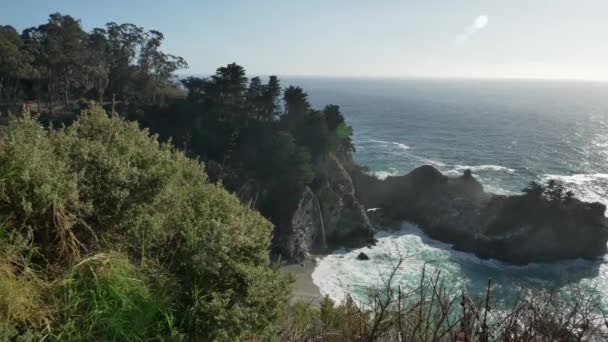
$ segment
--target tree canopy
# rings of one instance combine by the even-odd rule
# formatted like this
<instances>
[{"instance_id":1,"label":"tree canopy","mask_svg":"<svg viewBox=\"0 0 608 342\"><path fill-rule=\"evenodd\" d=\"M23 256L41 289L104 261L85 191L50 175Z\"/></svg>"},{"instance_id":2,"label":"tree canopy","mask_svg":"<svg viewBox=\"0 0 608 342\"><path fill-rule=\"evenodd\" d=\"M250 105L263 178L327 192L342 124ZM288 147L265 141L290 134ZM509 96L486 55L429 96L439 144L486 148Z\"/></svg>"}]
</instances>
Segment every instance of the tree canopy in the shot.
<instances>
[{"instance_id":1,"label":"tree canopy","mask_svg":"<svg viewBox=\"0 0 608 342\"><path fill-rule=\"evenodd\" d=\"M350 158L352 130L346 123L338 105L329 105L324 108L313 108L304 89L294 85L283 88L278 76L248 77L244 67L234 62L220 67L209 77L189 77L178 80L174 72L188 66L183 58L162 51L163 33L128 23L109 22L103 27L85 31L78 19L55 12L46 23L26 29L20 34L11 27L1 27L0 35L0 98L5 101L39 102L36 110L46 122L76 122L70 127L72 134L88 120L77 112L91 101L97 101L109 108L109 103L121 103L116 107L123 117L137 122L159 136L161 140L183 149L184 153L205 163L209 181L219 184L259 211L274 224L274 242L280 241L289 231L293 214L306 187L314 188L323 181L324 173L319 170L328 156L335 154ZM78 194L91 197L74 207L67 201L65 215L78 213L75 217L94 206L96 223L112 225L108 218L140 217L138 201L152 198L155 187L163 183L162 177L143 180L137 186L138 171L108 165L100 159L97 165L73 171L88 174L77 184L95 183ZM109 152L94 144L90 151L74 149L71 156L81 158L82 165L88 165L91 150L114 161ZM67 243L63 246L70 255L79 250L78 243ZM140 152L133 152L131 163L156 163L140 160ZM94 200L93 189L105 193L101 200ZM67 175L65 192L75 186ZM146 239L154 240L152 231L146 231ZM114 148L127 148L115 142ZM64 174L66 170L56 169L57 174ZM107 124L95 116L102 127ZM47 169L56 164L49 160Z\"/></svg>"},{"instance_id":2,"label":"tree canopy","mask_svg":"<svg viewBox=\"0 0 608 342\"><path fill-rule=\"evenodd\" d=\"M143 28L132 24L119 24L111 22L102 28L95 28L89 32L84 31L80 22L71 16L55 13L50 15L46 23L26 29L20 35L14 28L7 26L0 27L0 101L34 101L47 103L50 111L54 110L53 103L60 102L66 105L82 97L101 102L105 100L132 101L157 104L161 101L165 93L178 89L173 72L189 67L183 58L162 52L161 48L164 36L161 32L154 30L147 31Z\"/></svg>"},{"instance_id":3,"label":"tree canopy","mask_svg":"<svg viewBox=\"0 0 608 342\"><path fill-rule=\"evenodd\" d=\"M203 159L213 166L209 171L211 180L220 181L226 188L239 194L243 201L250 201L269 219L277 226L277 237L290 226L290 220L305 187L313 185L319 176L316 168L331 152L350 157L353 150L351 139L352 129L347 125L338 105L328 105L322 110L313 109L304 90L300 87L290 86L282 90L278 76L248 78L243 67L233 62L220 68L208 78L189 77L181 81L188 92L187 98L174 101L166 108L148 108L143 118L133 116L165 139L171 139L178 146L184 146L189 152Z\"/></svg>"}]
</instances>

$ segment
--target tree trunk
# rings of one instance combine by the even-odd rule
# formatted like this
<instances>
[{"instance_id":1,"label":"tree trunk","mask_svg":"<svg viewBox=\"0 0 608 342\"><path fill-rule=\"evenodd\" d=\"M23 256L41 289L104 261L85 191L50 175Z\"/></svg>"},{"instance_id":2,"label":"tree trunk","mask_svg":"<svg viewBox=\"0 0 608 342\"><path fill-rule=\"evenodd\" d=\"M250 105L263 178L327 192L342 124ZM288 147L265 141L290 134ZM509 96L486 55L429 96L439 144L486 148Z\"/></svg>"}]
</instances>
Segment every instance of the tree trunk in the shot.
<instances>
[{"instance_id":1,"label":"tree trunk","mask_svg":"<svg viewBox=\"0 0 608 342\"><path fill-rule=\"evenodd\" d=\"M18 95L20 82L18 78L15 78L15 81L13 91L13 96L15 100L18 99Z\"/></svg>"},{"instance_id":2,"label":"tree trunk","mask_svg":"<svg viewBox=\"0 0 608 342\"><path fill-rule=\"evenodd\" d=\"M68 74L66 72L65 77L65 103L66 109L69 104L69 90L70 86Z\"/></svg>"},{"instance_id":3,"label":"tree trunk","mask_svg":"<svg viewBox=\"0 0 608 342\"><path fill-rule=\"evenodd\" d=\"M36 110L39 115L41 112L41 87L38 81L34 81L33 85L36 97L37 110Z\"/></svg>"},{"instance_id":4,"label":"tree trunk","mask_svg":"<svg viewBox=\"0 0 608 342\"><path fill-rule=\"evenodd\" d=\"M103 96L104 90L102 85L102 81L100 80L99 79L97 85L98 97L99 103L102 104L103 102Z\"/></svg>"}]
</instances>

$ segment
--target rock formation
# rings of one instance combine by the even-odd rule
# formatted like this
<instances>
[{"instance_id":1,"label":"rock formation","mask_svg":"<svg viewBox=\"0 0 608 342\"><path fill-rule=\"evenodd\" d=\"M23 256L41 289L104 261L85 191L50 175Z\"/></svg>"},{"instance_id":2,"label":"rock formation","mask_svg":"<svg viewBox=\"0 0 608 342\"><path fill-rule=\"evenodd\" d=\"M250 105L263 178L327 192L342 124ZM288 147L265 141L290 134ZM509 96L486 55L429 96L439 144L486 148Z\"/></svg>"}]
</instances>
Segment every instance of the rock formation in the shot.
<instances>
[{"instance_id":1,"label":"rock formation","mask_svg":"<svg viewBox=\"0 0 608 342\"><path fill-rule=\"evenodd\" d=\"M514 264L525 264L531 262L548 262L574 258L595 258L605 254L608 234L604 205L599 203L586 203L573 198L551 200L543 196L523 195L505 196L486 193L481 185L469 171L459 177L447 177L432 166L422 166L403 176L387 177L384 181L362 173L354 175L359 200L368 208L381 208L382 214L392 219L415 222L432 238L453 244L456 249L474 253L483 258L493 258Z\"/></svg>"},{"instance_id":2,"label":"rock formation","mask_svg":"<svg viewBox=\"0 0 608 342\"><path fill-rule=\"evenodd\" d=\"M321 165L320 176L315 185L304 190L299 205L292 218L290 232L286 244L287 257L293 261L300 261L308 255L313 250L324 250L342 247L358 247L375 242L371 224L364 209L355 196L355 188L349 174L336 156L330 155Z\"/></svg>"},{"instance_id":3,"label":"rock formation","mask_svg":"<svg viewBox=\"0 0 608 342\"><path fill-rule=\"evenodd\" d=\"M365 261L370 259L368 255L363 252L360 252L358 256L357 255L357 260Z\"/></svg>"},{"instance_id":4,"label":"rock formation","mask_svg":"<svg viewBox=\"0 0 608 342\"><path fill-rule=\"evenodd\" d=\"M357 247L373 241L373 233L371 224L365 212L364 207L360 204L355 195L355 189L350 176L342 164L335 156L331 155L327 160L323 168L324 172L324 176L317 191L319 202L325 218L325 229L327 242L329 247L338 247L342 246L351 247Z\"/></svg>"},{"instance_id":5,"label":"rock formation","mask_svg":"<svg viewBox=\"0 0 608 342\"><path fill-rule=\"evenodd\" d=\"M409 221L417 224L430 236L438 240L453 244L455 249L473 253L483 258L492 258L515 264L524 264L532 262L549 262L577 258L593 259L605 255L608 238L608 224L604 215L606 208L602 203L586 203L574 198L552 200L541 194L504 196L485 192L482 186L467 169L461 177L447 177L431 165L422 166L403 176L388 177L383 181L362 171L350 160L343 161L331 154L320 166L320 175L311 188L305 190L292 220L286 244L287 257L294 261L300 261L312 251L321 251L342 247L361 247L374 242L374 236L369 217L364 208L380 208L369 213L379 227L401 221Z\"/></svg>"},{"instance_id":6,"label":"rock formation","mask_svg":"<svg viewBox=\"0 0 608 342\"><path fill-rule=\"evenodd\" d=\"M300 262L308 257L310 251L314 248L315 242L319 240L319 235L323 233L321 227L323 220L322 213L317 209L319 208L316 204L315 194L307 187L303 193L298 206L292 218L289 237L288 235L286 245L286 251L287 256L290 260Z\"/></svg>"}]
</instances>

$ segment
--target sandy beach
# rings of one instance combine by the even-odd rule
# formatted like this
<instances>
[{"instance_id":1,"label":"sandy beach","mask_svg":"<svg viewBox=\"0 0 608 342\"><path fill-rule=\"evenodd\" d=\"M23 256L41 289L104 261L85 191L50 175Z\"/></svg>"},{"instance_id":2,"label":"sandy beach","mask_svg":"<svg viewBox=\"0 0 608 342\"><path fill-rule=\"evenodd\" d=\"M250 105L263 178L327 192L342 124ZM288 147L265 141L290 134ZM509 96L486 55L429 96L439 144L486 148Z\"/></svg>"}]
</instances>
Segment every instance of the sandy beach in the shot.
<instances>
[{"instance_id":1,"label":"sandy beach","mask_svg":"<svg viewBox=\"0 0 608 342\"><path fill-rule=\"evenodd\" d=\"M316 266L312 257L311 259L307 260L302 264L292 264L281 267L281 272L290 273L295 277L295 281L293 293L291 300L293 302L301 302L313 304L318 304L322 298L319 288L313 283L312 274Z\"/></svg>"}]
</instances>

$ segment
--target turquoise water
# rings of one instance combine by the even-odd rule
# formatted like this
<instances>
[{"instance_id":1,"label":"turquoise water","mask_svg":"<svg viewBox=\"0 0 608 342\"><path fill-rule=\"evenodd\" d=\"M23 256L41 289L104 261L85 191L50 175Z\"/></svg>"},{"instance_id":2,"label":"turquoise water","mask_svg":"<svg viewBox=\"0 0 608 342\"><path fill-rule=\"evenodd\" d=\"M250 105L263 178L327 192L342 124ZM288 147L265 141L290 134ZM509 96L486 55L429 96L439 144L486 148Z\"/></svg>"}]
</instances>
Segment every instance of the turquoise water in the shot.
<instances>
[{"instance_id":1,"label":"turquoise water","mask_svg":"<svg viewBox=\"0 0 608 342\"><path fill-rule=\"evenodd\" d=\"M381 232L378 236L378 244L372 248L364 248L353 250L339 250L323 258L313 273L313 280L323 293L338 301L342 301L348 292L358 301L366 305L368 289L372 287L381 288L399 257L404 256L405 260L396 275L397 283L403 286L404 292L419 287L424 267L426 276L433 278L438 274L449 290L456 291L464 288L473 296L484 295L489 279L491 279L493 297L499 299L513 299L519 291L527 289L556 289L574 284L591 291L608 307L608 266L604 260L593 262L580 259L551 264L532 264L525 266L510 265L494 260L482 260L471 254L453 250L451 246L429 238L415 225L404 223L400 230L391 233ZM361 251L370 256L370 261L360 261L355 258Z\"/></svg>"},{"instance_id":2,"label":"turquoise water","mask_svg":"<svg viewBox=\"0 0 608 342\"><path fill-rule=\"evenodd\" d=\"M488 191L507 194L519 192L531 180L543 181L552 178L561 181L581 199L608 203L608 83L523 81L328 79L308 78L283 82L289 84L298 84L308 91L315 108L330 103L338 103L355 132L356 159L380 177L404 174L423 164L432 164L444 173L457 175L469 167ZM377 284L395 260L397 253L412 255L406 260L399 278L403 285L415 285L419 282L423 264L427 266L429 272L439 271L452 287L466 286L471 292L483 291L489 278L494 279L495 291L510 294L518 287L543 287L556 288L572 284L583 284L608 297L608 271L603 261L593 262L577 260L553 264L537 264L521 267L511 266L492 260L481 260L469 254L455 251L449 246L428 238L414 226L405 224L400 233L382 236L377 247L364 251L372 256L370 263L354 260L359 251L339 251L323 259L312 277L323 292L339 300L347 290L363 299L367 286Z\"/></svg>"}]
</instances>

